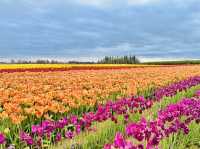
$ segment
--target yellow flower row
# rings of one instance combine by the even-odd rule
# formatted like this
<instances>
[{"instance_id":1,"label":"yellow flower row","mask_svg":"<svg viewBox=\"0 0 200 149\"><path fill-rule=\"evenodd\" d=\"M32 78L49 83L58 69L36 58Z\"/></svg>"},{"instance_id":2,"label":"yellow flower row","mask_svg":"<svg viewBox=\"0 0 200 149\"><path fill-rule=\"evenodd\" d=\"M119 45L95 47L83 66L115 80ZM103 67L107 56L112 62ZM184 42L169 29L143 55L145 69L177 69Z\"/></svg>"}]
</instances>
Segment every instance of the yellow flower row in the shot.
<instances>
[{"instance_id":1,"label":"yellow flower row","mask_svg":"<svg viewBox=\"0 0 200 149\"><path fill-rule=\"evenodd\" d=\"M53 68L110 68L127 67L139 67L143 66L141 67L152 66L157 66L155 65L146 65L130 64L0 64L0 70L3 69L36 69Z\"/></svg>"}]
</instances>

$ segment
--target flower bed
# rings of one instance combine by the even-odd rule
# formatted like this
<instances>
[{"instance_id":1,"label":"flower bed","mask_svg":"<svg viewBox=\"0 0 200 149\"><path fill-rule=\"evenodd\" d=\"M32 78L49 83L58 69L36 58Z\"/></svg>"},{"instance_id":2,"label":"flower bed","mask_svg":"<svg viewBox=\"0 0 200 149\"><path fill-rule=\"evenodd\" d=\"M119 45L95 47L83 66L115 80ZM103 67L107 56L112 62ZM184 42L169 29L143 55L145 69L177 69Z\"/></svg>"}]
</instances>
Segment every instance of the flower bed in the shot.
<instances>
[{"instance_id":1,"label":"flower bed","mask_svg":"<svg viewBox=\"0 0 200 149\"><path fill-rule=\"evenodd\" d=\"M160 89L157 89L151 98L146 99L142 96L136 97L124 98L120 100L114 102L109 100L105 105L100 105L95 113L91 112L83 114L80 118L75 115L72 115L68 117L63 118L57 121L53 121L47 120L43 121L41 124L33 125L31 131L31 133L27 133L23 131L20 132L20 141L24 142L26 145L38 147L41 146L43 141L47 140L53 143L59 142L63 137L67 139L72 139L76 135L77 135L82 131L91 129L92 124L95 122L102 122L110 119L117 124L117 115L123 115L126 123L128 122L129 114L138 112L141 113L146 109L150 108L154 102L159 101L165 96L171 96L175 95L178 91L182 91L187 89L193 86L200 84L200 77L193 77L186 80L181 81ZM4 143L5 139L3 142Z\"/></svg>"}]
</instances>

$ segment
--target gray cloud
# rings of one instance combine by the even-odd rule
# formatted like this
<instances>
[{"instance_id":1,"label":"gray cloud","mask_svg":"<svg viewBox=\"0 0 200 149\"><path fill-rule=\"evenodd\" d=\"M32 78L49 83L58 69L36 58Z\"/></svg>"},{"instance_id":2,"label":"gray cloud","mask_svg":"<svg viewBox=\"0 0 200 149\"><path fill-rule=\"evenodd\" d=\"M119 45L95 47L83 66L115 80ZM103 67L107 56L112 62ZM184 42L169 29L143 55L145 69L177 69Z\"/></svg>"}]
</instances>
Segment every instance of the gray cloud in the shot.
<instances>
[{"instance_id":1,"label":"gray cloud","mask_svg":"<svg viewBox=\"0 0 200 149\"><path fill-rule=\"evenodd\" d=\"M200 36L200 1L196 0L187 0L183 2L182 0L144 0L140 1L134 0L131 1L95 0L91 3L87 0L78 0L74 2L65 0L43 0L45 1L33 0L28 1L22 0L17 1L11 0L4 0L0 2L0 55L4 57L13 57L18 56L27 57L31 56L62 57L74 58L85 57L100 57L106 55L118 55L135 54L141 57L147 57L155 58L159 57L166 58L172 57L187 58L200 58L200 46L199 42Z\"/></svg>"}]
</instances>

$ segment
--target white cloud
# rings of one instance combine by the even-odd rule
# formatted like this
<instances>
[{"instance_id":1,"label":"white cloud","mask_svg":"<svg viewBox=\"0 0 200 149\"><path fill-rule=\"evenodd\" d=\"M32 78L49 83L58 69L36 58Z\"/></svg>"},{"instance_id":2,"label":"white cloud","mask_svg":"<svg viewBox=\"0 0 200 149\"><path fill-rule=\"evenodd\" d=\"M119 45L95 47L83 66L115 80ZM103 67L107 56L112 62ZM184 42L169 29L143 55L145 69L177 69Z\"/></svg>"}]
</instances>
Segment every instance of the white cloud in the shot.
<instances>
[{"instance_id":1,"label":"white cloud","mask_svg":"<svg viewBox=\"0 0 200 149\"><path fill-rule=\"evenodd\" d=\"M100 34L97 32L87 31L83 31L79 30L73 33L79 37L81 36L82 37L91 37L96 38L100 37Z\"/></svg>"},{"instance_id":2,"label":"white cloud","mask_svg":"<svg viewBox=\"0 0 200 149\"><path fill-rule=\"evenodd\" d=\"M122 43L115 46L109 47L98 47L93 50L97 52L97 53L101 52L102 53L109 54L107 53L121 52L119 51L127 52L127 53L131 51L131 45L128 43Z\"/></svg>"},{"instance_id":3,"label":"white cloud","mask_svg":"<svg viewBox=\"0 0 200 149\"><path fill-rule=\"evenodd\" d=\"M102 8L110 6L127 6L142 5L153 4L158 2L165 3L170 3L176 5L184 6L186 7L191 4L198 2L198 0L184 0L186 1L180 0L72 0L74 1L68 0L17 0L19 1L13 0L0 0L0 3L8 3L6 4L20 3L27 4L34 7L41 7L49 6L57 4L68 5L73 4L77 4L91 6L98 7L102 7Z\"/></svg>"},{"instance_id":4,"label":"white cloud","mask_svg":"<svg viewBox=\"0 0 200 149\"><path fill-rule=\"evenodd\" d=\"M112 5L112 3L115 1L111 0L75 0L75 2L79 4L92 6L101 7L106 7Z\"/></svg>"},{"instance_id":5,"label":"white cloud","mask_svg":"<svg viewBox=\"0 0 200 149\"><path fill-rule=\"evenodd\" d=\"M161 0L127 0L128 2L127 1L128 5L142 5L154 3L159 1Z\"/></svg>"},{"instance_id":6,"label":"white cloud","mask_svg":"<svg viewBox=\"0 0 200 149\"><path fill-rule=\"evenodd\" d=\"M161 1L159 0L75 0L76 3L83 5L87 5L92 6L99 7L103 8L111 6L119 6L123 5L126 6L141 5L149 4Z\"/></svg>"}]
</instances>

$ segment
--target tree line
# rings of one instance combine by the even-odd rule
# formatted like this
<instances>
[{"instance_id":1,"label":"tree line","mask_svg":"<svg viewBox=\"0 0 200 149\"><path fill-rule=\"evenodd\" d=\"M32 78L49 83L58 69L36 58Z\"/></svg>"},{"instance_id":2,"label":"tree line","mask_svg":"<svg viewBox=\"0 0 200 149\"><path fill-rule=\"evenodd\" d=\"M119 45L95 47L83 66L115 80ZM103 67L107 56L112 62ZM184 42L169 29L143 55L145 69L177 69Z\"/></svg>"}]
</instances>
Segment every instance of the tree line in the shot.
<instances>
[{"instance_id":1,"label":"tree line","mask_svg":"<svg viewBox=\"0 0 200 149\"><path fill-rule=\"evenodd\" d=\"M54 60L40 60L40 59L35 61L25 60L12 60L9 62L0 62L0 64L35 64L136 64L141 63L139 64L156 65L169 65L186 64L200 64L200 60L191 60L175 61L171 61L149 62L140 62L140 60L135 56L106 56L100 60L96 61L98 62L90 61L70 61L66 62Z\"/></svg>"},{"instance_id":2,"label":"tree line","mask_svg":"<svg viewBox=\"0 0 200 149\"><path fill-rule=\"evenodd\" d=\"M103 64L136 64L140 63L139 59L135 56L106 56L101 60L96 63Z\"/></svg>"},{"instance_id":3,"label":"tree line","mask_svg":"<svg viewBox=\"0 0 200 149\"><path fill-rule=\"evenodd\" d=\"M30 61L24 60L11 60L10 63L13 64L63 64L66 62L63 62L55 60L39 60L41 59L34 61L32 61L28 60Z\"/></svg>"},{"instance_id":4,"label":"tree line","mask_svg":"<svg viewBox=\"0 0 200 149\"><path fill-rule=\"evenodd\" d=\"M40 60L40 59L35 61L19 60L11 60L10 63L13 64L135 64L140 63L139 59L135 56L106 56L100 60L96 61L98 62L88 61L83 62L79 61L71 61L65 62L54 60Z\"/></svg>"}]
</instances>

